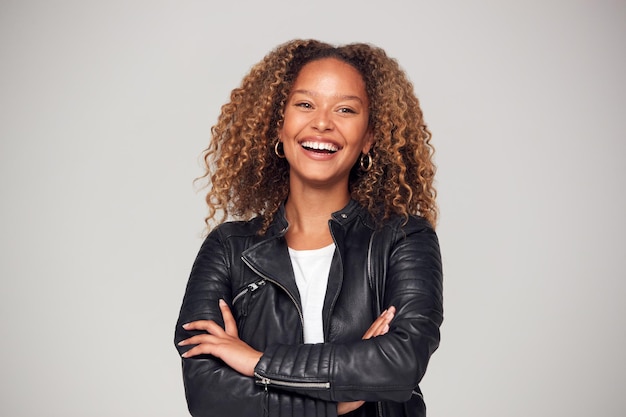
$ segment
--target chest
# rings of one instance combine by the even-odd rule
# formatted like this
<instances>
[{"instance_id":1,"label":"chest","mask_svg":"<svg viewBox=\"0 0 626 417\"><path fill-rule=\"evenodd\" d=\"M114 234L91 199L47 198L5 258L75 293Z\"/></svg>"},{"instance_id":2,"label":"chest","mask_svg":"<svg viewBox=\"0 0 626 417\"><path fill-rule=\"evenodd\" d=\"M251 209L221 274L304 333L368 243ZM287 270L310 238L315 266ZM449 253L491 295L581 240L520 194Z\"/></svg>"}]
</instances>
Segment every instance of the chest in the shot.
<instances>
[{"instance_id":1,"label":"chest","mask_svg":"<svg viewBox=\"0 0 626 417\"><path fill-rule=\"evenodd\" d=\"M271 344L278 343L293 344L302 343L304 335L303 331L304 315L302 297L296 281L293 265L287 253L284 258L276 261L275 269L261 271L244 263L234 270L239 270L238 277L233 277L233 311L238 324L240 337L252 346L260 350ZM360 339L374 319L372 291L367 274L365 249L356 250L352 248L342 252L338 251L333 256L327 276L328 280L323 296L322 318L325 342L346 342Z\"/></svg>"}]
</instances>

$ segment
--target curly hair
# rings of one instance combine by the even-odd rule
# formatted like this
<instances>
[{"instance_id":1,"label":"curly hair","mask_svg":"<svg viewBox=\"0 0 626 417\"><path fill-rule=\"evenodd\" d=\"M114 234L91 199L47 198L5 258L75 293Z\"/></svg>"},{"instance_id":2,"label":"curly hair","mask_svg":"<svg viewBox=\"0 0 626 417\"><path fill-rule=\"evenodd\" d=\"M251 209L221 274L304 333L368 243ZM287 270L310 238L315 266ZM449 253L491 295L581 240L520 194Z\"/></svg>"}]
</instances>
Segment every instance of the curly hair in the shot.
<instances>
[{"instance_id":1,"label":"curly hair","mask_svg":"<svg viewBox=\"0 0 626 417\"><path fill-rule=\"evenodd\" d=\"M358 70L364 80L369 101L369 127L374 139L370 153L374 165L367 173L358 168L358 161L350 172L349 189L352 198L365 207L379 224L395 214L407 218L412 214L423 216L435 227L437 216L436 191L433 185L435 169L432 159L434 150L430 142L432 136L423 119L423 114L411 83L395 59L389 58L383 49L368 44L358 43L337 47L315 40L293 40L277 47L256 64L244 78L240 86L231 92L230 101L222 106L217 123L211 128L212 140L204 152L205 174L199 179L206 179L209 190L206 196L209 211L205 220L208 226L211 222L220 223L229 218L249 219L255 216L263 216L262 234L266 231L280 205L286 200L289 190L289 164L275 154L274 149L284 116L284 109L294 82L300 71L307 63L324 58L335 58L351 65Z\"/></svg>"}]
</instances>

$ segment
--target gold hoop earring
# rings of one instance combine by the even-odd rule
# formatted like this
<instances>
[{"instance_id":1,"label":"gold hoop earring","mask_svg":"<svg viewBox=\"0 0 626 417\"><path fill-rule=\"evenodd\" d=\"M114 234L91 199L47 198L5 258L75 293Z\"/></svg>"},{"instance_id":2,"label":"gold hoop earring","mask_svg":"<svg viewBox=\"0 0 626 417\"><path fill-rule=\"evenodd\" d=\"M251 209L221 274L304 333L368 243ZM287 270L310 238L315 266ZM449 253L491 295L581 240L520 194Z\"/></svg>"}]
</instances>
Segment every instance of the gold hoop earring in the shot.
<instances>
[{"instance_id":1,"label":"gold hoop earring","mask_svg":"<svg viewBox=\"0 0 626 417\"><path fill-rule=\"evenodd\" d=\"M369 152L366 154L361 154L360 161L359 160L360 167L363 172L367 172L370 171L373 165L373 160Z\"/></svg>"},{"instance_id":2,"label":"gold hoop earring","mask_svg":"<svg viewBox=\"0 0 626 417\"><path fill-rule=\"evenodd\" d=\"M282 146L282 142L281 141L277 141L274 148L274 151L278 158L283 159L285 158L284 150Z\"/></svg>"}]
</instances>

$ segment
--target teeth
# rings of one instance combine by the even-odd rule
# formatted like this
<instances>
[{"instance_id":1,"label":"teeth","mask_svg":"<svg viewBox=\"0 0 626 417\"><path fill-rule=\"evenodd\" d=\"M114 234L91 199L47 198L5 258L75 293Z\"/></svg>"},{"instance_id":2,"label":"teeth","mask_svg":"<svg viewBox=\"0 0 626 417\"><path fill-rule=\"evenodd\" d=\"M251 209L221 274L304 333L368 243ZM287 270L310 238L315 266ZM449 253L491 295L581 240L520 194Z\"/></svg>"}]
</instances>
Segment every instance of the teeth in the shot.
<instances>
[{"instance_id":1,"label":"teeth","mask_svg":"<svg viewBox=\"0 0 626 417\"><path fill-rule=\"evenodd\" d=\"M319 142L308 141L301 143L302 144L300 145L306 148L317 150L322 150L331 152L335 152L339 150L339 148L335 145L331 143L323 142Z\"/></svg>"}]
</instances>

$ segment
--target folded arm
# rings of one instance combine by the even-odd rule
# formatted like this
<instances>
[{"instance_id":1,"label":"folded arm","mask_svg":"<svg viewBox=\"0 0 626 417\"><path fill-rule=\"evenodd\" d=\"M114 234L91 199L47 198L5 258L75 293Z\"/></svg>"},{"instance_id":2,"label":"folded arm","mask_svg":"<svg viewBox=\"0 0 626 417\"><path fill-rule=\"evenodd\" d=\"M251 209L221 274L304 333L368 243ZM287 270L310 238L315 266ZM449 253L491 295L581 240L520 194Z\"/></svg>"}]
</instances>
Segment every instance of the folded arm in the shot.
<instances>
[{"instance_id":1,"label":"folded arm","mask_svg":"<svg viewBox=\"0 0 626 417\"><path fill-rule=\"evenodd\" d=\"M401 402L410 399L413 390L424 374L430 357L438 346L440 337L439 328L443 319L441 263L438 242L434 231L426 227L406 228L392 249L388 264L385 292L385 305L396 305L397 311L388 333L372 339L343 344L291 345L272 345L267 348L255 370L259 384L274 387L328 401L351 401L356 400L379 401L389 400Z\"/></svg>"}]
</instances>

